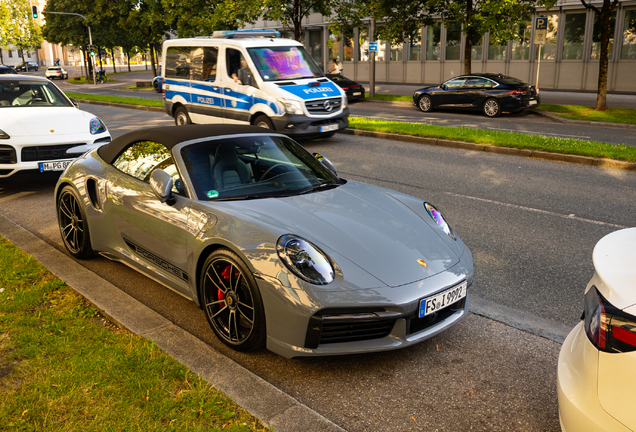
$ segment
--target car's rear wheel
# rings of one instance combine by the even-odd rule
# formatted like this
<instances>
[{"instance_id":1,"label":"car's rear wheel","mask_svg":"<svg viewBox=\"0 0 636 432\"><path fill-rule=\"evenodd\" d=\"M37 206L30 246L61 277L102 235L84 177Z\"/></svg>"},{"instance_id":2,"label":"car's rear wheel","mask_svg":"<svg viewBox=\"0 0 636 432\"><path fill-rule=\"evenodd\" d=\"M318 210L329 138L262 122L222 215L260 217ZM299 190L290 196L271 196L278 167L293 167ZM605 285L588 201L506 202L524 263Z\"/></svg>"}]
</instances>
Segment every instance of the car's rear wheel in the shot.
<instances>
[{"instance_id":1,"label":"car's rear wheel","mask_svg":"<svg viewBox=\"0 0 636 432\"><path fill-rule=\"evenodd\" d=\"M85 211L82 204L82 201L77 191L72 187L68 185L62 189L57 201L57 212L59 229L65 246L71 255L79 259L86 259L93 255L90 239L89 229Z\"/></svg>"},{"instance_id":2,"label":"car's rear wheel","mask_svg":"<svg viewBox=\"0 0 636 432\"><path fill-rule=\"evenodd\" d=\"M426 112L431 112L433 109L433 103L431 98L427 95L422 95L418 100L418 106L421 111Z\"/></svg>"},{"instance_id":3,"label":"car's rear wheel","mask_svg":"<svg viewBox=\"0 0 636 432\"><path fill-rule=\"evenodd\" d=\"M255 126L264 128L274 130L274 127L271 121L268 117L264 115L260 115L254 120L254 124Z\"/></svg>"},{"instance_id":4,"label":"car's rear wheel","mask_svg":"<svg viewBox=\"0 0 636 432\"><path fill-rule=\"evenodd\" d=\"M488 98L484 103L483 108L483 112L485 116L492 117L497 117L501 115L501 105L498 100L493 98Z\"/></svg>"},{"instance_id":5,"label":"car's rear wheel","mask_svg":"<svg viewBox=\"0 0 636 432\"><path fill-rule=\"evenodd\" d=\"M175 122L177 126L181 125L185 125L192 124L192 122L187 111L182 105L181 107L177 108L175 112Z\"/></svg>"},{"instance_id":6,"label":"car's rear wheel","mask_svg":"<svg viewBox=\"0 0 636 432\"><path fill-rule=\"evenodd\" d=\"M154 89L157 93L161 93L161 90L160 85L158 81L154 81L153 84Z\"/></svg>"},{"instance_id":7,"label":"car's rear wheel","mask_svg":"<svg viewBox=\"0 0 636 432\"><path fill-rule=\"evenodd\" d=\"M265 343L266 335L265 316L261 296L254 278L245 263L233 252L227 249L219 249L210 255L205 261L200 279L201 295L201 302L208 321L217 337L226 345L237 351L245 351L257 349Z\"/></svg>"}]
</instances>

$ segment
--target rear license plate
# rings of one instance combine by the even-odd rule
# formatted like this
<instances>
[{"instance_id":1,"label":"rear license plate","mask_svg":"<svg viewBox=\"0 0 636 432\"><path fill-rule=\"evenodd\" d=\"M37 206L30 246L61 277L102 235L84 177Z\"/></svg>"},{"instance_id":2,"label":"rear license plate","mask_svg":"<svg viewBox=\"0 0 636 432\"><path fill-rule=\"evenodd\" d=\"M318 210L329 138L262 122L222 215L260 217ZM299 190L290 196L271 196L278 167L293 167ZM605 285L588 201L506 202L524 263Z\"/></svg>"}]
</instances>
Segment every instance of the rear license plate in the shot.
<instances>
[{"instance_id":1,"label":"rear license plate","mask_svg":"<svg viewBox=\"0 0 636 432\"><path fill-rule=\"evenodd\" d=\"M61 171L65 170L72 161L73 160L62 160L64 161L48 162L43 162L39 163L39 168L41 172L48 171Z\"/></svg>"},{"instance_id":2,"label":"rear license plate","mask_svg":"<svg viewBox=\"0 0 636 432\"><path fill-rule=\"evenodd\" d=\"M467 282L465 281L460 284L434 296L423 299L420 301L419 316L420 318L436 312L453 304L466 297L467 291Z\"/></svg>"},{"instance_id":3,"label":"rear license plate","mask_svg":"<svg viewBox=\"0 0 636 432\"><path fill-rule=\"evenodd\" d=\"M338 124L330 124L332 125L321 126L320 128L320 132L325 132L334 131L338 130Z\"/></svg>"},{"instance_id":4,"label":"rear license plate","mask_svg":"<svg viewBox=\"0 0 636 432\"><path fill-rule=\"evenodd\" d=\"M353 96L361 96L361 92L353 92Z\"/></svg>"},{"instance_id":5,"label":"rear license plate","mask_svg":"<svg viewBox=\"0 0 636 432\"><path fill-rule=\"evenodd\" d=\"M530 105L536 105L538 102L535 100L531 100L527 103Z\"/></svg>"}]
</instances>

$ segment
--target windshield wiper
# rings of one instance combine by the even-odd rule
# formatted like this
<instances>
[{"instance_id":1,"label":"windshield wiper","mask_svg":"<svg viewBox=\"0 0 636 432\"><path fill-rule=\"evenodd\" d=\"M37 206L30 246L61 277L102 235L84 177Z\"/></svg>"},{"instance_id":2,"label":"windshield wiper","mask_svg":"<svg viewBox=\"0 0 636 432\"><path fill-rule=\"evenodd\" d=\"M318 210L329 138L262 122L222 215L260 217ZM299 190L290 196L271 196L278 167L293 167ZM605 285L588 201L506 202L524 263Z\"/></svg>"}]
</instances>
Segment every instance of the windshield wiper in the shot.
<instances>
[{"instance_id":1,"label":"windshield wiper","mask_svg":"<svg viewBox=\"0 0 636 432\"><path fill-rule=\"evenodd\" d=\"M338 183L320 183L322 184L315 185L310 188L300 192L300 194L304 194L319 191L327 190L340 186L340 184Z\"/></svg>"}]
</instances>

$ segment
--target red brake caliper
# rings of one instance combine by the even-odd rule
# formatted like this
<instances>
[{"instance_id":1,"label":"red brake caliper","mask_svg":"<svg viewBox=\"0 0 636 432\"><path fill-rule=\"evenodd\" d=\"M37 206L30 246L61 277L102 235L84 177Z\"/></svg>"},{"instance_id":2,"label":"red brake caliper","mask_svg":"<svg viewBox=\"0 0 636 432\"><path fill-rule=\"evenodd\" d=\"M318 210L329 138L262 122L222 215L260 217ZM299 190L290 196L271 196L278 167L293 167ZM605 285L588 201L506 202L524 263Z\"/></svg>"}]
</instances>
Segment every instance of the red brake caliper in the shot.
<instances>
[{"instance_id":1,"label":"red brake caliper","mask_svg":"<svg viewBox=\"0 0 636 432\"><path fill-rule=\"evenodd\" d=\"M230 272L231 266L229 265L222 271L221 276L224 280L229 282ZM225 295L221 289L218 289L218 300L223 300L225 297ZM220 308L224 308L225 306L225 302L221 302L220 304L219 302ZM221 285L225 285L222 283L221 281Z\"/></svg>"}]
</instances>

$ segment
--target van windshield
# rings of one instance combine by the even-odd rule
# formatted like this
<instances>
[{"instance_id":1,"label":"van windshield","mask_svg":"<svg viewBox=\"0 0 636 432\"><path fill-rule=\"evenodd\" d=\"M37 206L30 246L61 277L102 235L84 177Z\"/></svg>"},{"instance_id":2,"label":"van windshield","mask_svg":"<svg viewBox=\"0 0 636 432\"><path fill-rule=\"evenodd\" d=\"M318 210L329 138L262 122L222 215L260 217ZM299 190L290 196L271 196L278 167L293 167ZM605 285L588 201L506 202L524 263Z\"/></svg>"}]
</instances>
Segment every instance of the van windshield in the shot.
<instances>
[{"instance_id":1,"label":"van windshield","mask_svg":"<svg viewBox=\"0 0 636 432\"><path fill-rule=\"evenodd\" d=\"M286 47L249 48L248 51L259 73L264 81L272 81L322 77L323 73L303 47L299 46L290 46Z\"/></svg>"}]
</instances>

